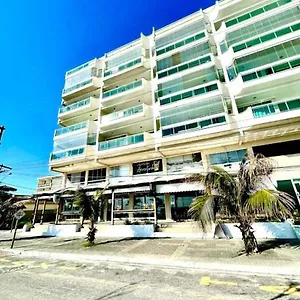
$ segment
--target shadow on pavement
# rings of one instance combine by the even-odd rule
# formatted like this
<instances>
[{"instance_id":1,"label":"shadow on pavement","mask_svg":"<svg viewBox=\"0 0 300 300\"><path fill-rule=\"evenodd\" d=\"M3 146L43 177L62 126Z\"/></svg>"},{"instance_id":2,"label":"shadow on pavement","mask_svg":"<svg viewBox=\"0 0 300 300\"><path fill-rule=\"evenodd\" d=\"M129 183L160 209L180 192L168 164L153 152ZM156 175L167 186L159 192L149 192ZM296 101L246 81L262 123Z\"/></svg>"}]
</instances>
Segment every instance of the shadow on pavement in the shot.
<instances>
[{"instance_id":1,"label":"shadow on pavement","mask_svg":"<svg viewBox=\"0 0 300 300\"><path fill-rule=\"evenodd\" d=\"M109 240L97 243L94 244L97 245L101 245L113 243L120 243L126 241L131 241L148 240L161 240L170 239L170 237L161 237L157 238L151 237L145 238L129 237L128 238L124 238L113 240Z\"/></svg>"},{"instance_id":2,"label":"shadow on pavement","mask_svg":"<svg viewBox=\"0 0 300 300\"><path fill-rule=\"evenodd\" d=\"M294 240L296 239L291 240L283 239L273 239L275 240L270 240L262 241L258 242L258 244L259 254L269 250L280 248L296 249L300 249L300 240ZM243 250L239 251L237 255L235 257L246 255L244 248Z\"/></svg>"},{"instance_id":3,"label":"shadow on pavement","mask_svg":"<svg viewBox=\"0 0 300 300\"><path fill-rule=\"evenodd\" d=\"M296 249L300 249L300 240L291 240L278 239L274 240L270 240L264 241L259 243L259 249L260 253L264 252L265 251L277 248L285 248Z\"/></svg>"},{"instance_id":4,"label":"shadow on pavement","mask_svg":"<svg viewBox=\"0 0 300 300\"><path fill-rule=\"evenodd\" d=\"M292 295L297 292L300 292L300 287L299 283L295 282L291 282L288 287L288 288L278 295L270 299L271 300L279 299L284 297L287 296Z\"/></svg>"},{"instance_id":5,"label":"shadow on pavement","mask_svg":"<svg viewBox=\"0 0 300 300\"><path fill-rule=\"evenodd\" d=\"M22 240L28 240L43 239L52 238L55 236L34 236L32 237L17 237L16 236L15 241ZM8 239L4 239L0 240L0 242L8 242L12 240L12 237Z\"/></svg>"}]
</instances>

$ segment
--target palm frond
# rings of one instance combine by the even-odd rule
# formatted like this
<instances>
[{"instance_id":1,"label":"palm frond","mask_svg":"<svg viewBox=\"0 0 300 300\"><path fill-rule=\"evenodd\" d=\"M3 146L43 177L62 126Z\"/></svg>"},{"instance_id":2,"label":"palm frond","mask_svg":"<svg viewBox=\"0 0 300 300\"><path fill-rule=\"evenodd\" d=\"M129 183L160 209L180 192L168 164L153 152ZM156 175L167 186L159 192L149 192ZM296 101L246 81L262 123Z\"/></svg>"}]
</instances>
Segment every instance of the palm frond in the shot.
<instances>
[{"instance_id":1,"label":"palm frond","mask_svg":"<svg viewBox=\"0 0 300 300\"><path fill-rule=\"evenodd\" d=\"M199 222L200 225L204 231L206 231L210 229L216 218L216 214L218 210L219 206L219 196L211 195L205 194L207 195L202 195L195 198L194 198L193 202L192 202L188 212L191 217L196 221Z\"/></svg>"},{"instance_id":2,"label":"palm frond","mask_svg":"<svg viewBox=\"0 0 300 300\"><path fill-rule=\"evenodd\" d=\"M245 203L245 212L249 214L262 215L269 217L277 217L281 218L283 217L287 217L291 215L295 207L295 202L293 198L288 194L284 192L271 190L261 190L254 193Z\"/></svg>"},{"instance_id":3,"label":"palm frond","mask_svg":"<svg viewBox=\"0 0 300 300\"><path fill-rule=\"evenodd\" d=\"M221 168L216 166L212 167L213 171L209 172L205 177L203 181L203 183L207 189L209 194L215 191L220 195L224 197L228 197L229 196L233 198L236 198L237 190L237 183L234 177L228 173L228 172Z\"/></svg>"}]
</instances>

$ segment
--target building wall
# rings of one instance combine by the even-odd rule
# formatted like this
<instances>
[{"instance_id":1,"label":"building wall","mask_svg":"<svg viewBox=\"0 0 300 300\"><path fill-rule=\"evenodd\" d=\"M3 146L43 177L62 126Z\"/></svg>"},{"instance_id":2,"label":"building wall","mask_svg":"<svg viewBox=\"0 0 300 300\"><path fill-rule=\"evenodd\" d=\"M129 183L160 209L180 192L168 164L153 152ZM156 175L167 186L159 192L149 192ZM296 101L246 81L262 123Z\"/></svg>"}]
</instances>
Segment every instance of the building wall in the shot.
<instances>
[{"instance_id":1,"label":"building wall","mask_svg":"<svg viewBox=\"0 0 300 300\"><path fill-rule=\"evenodd\" d=\"M67 72L65 76L65 86L62 93L63 104L58 113L60 128L55 131L53 152L50 156L50 169L63 175L62 187L85 186L102 186L105 180L117 186L126 183L133 185L150 182L156 176L166 179L171 175L183 176L196 171L207 171L213 160L232 173L237 171L243 150L253 152L258 146L271 145L278 147L279 142L300 141L300 39L300 17L299 2L295 0L261 1L257 2L249 1L226 0L218 2L212 7L197 12L159 30L154 30L150 36L141 35L139 39ZM279 163L274 175L278 181L289 181L300 178L299 147L289 147L287 142L288 151L272 156ZM135 163L158 161L160 159L162 168L150 174L134 174ZM172 161L179 161L174 172L168 169L169 158L183 156ZM201 160L195 161L189 156L201 152ZM165 194L168 210L165 217L169 218L169 194ZM41 185L38 191L46 191Z\"/></svg>"}]
</instances>

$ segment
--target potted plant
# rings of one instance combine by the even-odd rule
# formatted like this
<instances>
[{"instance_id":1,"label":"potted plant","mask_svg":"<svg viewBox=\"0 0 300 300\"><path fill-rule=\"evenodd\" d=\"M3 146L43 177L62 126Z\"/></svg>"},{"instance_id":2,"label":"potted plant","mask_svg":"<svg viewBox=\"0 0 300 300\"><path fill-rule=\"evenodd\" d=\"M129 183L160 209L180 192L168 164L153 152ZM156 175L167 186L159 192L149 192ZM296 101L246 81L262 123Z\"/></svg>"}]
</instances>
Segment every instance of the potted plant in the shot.
<instances>
[{"instance_id":1,"label":"potted plant","mask_svg":"<svg viewBox=\"0 0 300 300\"><path fill-rule=\"evenodd\" d=\"M25 232L29 232L32 227L32 223L29 221L30 222L26 222L23 227L23 231Z\"/></svg>"}]
</instances>

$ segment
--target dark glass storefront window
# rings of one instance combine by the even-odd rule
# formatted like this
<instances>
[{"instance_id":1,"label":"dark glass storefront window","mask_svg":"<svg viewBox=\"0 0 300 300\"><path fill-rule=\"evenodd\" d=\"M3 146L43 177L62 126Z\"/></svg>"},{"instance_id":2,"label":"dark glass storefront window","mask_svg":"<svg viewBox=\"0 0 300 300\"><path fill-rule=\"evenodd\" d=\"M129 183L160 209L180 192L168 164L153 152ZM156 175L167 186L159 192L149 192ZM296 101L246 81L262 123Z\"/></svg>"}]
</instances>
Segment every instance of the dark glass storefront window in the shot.
<instances>
[{"instance_id":1,"label":"dark glass storefront window","mask_svg":"<svg viewBox=\"0 0 300 300\"><path fill-rule=\"evenodd\" d=\"M135 195L134 198L134 209L153 209L154 205L154 200L153 196L145 195L144 195L140 194L142 195ZM135 213L134 216L135 217L141 218L145 217L149 217L153 216L153 212L148 212L150 213Z\"/></svg>"},{"instance_id":2,"label":"dark glass storefront window","mask_svg":"<svg viewBox=\"0 0 300 300\"><path fill-rule=\"evenodd\" d=\"M121 211L124 210L129 210L129 196L127 195L116 195L114 202L114 206L115 216L117 218L128 218L128 213L122 213ZM121 212L119 214L118 211L119 211Z\"/></svg>"},{"instance_id":3,"label":"dark glass storefront window","mask_svg":"<svg viewBox=\"0 0 300 300\"><path fill-rule=\"evenodd\" d=\"M165 208L165 196L163 195L157 195L156 198L156 205L157 215L157 219L161 220L165 220L166 219Z\"/></svg>"},{"instance_id":4,"label":"dark glass storefront window","mask_svg":"<svg viewBox=\"0 0 300 300\"><path fill-rule=\"evenodd\" d=\"M181 193L171 194L171 208L172 216L173 220L177 221L181 221L185 220L190 219L190 216L188 215L188 211L191 204L193 200L199 193L197 192L184 192L186 193Z\"/></svg>"}]
</instances>

